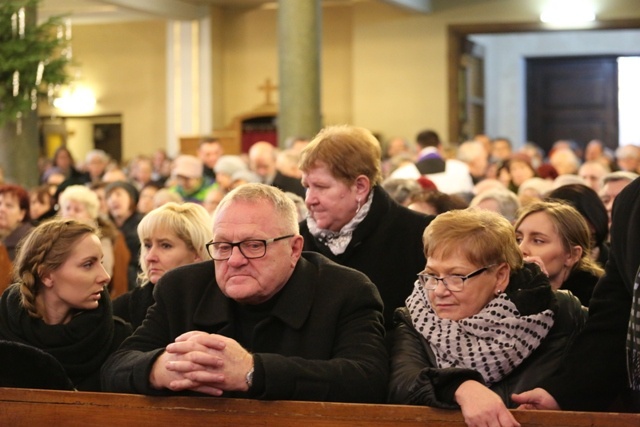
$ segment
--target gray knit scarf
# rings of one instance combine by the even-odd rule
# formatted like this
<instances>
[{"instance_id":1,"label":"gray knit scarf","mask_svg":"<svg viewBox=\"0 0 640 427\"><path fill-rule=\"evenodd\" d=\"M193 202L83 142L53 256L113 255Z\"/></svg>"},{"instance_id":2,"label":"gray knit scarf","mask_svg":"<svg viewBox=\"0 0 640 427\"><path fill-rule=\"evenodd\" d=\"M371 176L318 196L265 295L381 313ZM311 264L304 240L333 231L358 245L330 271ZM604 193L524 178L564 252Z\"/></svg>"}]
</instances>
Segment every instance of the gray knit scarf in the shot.
<instances>
[{"instance_id":1,"label":"gray knit scarf","mask_svg":"<svg viewBox=\"0 0 640 427\"><path fill-rule=\"evenodd\" d=\"M554 323L552 310L548 309L532 315L522 316L512 301L505 293L493 298L478 314L456 321L439 318L430 304L425 289L416 281L413 293L406 299L406 305L409 310L414 327L428 342L435 355L438 367L443 368L454 367L472 369L480 373L488 385L498 382L516 368L537 348L547 335Z\"/></svg>"}]
</instances>

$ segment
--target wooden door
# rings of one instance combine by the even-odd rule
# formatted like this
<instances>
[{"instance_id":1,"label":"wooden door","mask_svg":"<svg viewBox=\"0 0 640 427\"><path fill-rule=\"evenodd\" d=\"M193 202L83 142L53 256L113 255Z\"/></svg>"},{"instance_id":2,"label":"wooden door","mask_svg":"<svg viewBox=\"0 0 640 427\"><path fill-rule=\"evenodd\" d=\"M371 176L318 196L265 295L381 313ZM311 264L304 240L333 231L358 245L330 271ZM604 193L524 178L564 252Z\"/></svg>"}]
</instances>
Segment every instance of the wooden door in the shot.
<instances>
[{"instance_id":1,"label":"wooden door","mask_svg":"<svg viewBox=\"0 0 640 427\"><path fill-rule=\"evenodd\" d=\"M466 38L463 42L462 53L460 57L458 72L458 84L460 96L458 104L458 121L459 125L458 134L458 142L462 142L467 140L471 140L475 135L485 133L485 123L484 116L485 112L484 95L484 47Z\"/></svg>"},{"instance_id":2,"label":"wooden door","mask_svg":"<svg viewBox=\"0 0 640 427\"><path fill-rule=\"evenodd\" d=\"M527 59L527 140L535 142L547 152L554 142L561 139L575 140L583 148L591 139L600 139L608 148L615 149L618 145L618 106L617 57L566 57L564 58L543 58Z\"/></svg>"},{"instance_id":3,"label":"wooden door","mask_svg":"<svg viewBox=\"0 0 640 427\"><path fill-rule=\"evenodd\" d=\"M122 128L120 123L96 123L94 126L94 145L96 149L100 149L106 152L113 159L118 162L122 162Z\"/></svg>"}]
</instances>

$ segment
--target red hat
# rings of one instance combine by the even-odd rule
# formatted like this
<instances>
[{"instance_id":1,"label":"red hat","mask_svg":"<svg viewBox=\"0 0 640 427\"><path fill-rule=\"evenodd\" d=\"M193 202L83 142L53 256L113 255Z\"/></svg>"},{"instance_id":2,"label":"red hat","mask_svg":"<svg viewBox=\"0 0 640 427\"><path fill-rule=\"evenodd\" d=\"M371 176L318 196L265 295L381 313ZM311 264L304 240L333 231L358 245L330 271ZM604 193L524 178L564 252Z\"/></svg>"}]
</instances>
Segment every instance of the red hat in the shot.
<instances>
[{"instance_id":1,"label":"red hat","mask_svg":"<svg viewBox=\"0 0 640 427\"><path fill-rule=\"evenodd\" d=\"M430 190L438 190L436 185L433 181L428 178L424 176L420 176L422 177L417 178L417 181L420 186L425 190L429 191Z\"/></svg>"}]
</instances>

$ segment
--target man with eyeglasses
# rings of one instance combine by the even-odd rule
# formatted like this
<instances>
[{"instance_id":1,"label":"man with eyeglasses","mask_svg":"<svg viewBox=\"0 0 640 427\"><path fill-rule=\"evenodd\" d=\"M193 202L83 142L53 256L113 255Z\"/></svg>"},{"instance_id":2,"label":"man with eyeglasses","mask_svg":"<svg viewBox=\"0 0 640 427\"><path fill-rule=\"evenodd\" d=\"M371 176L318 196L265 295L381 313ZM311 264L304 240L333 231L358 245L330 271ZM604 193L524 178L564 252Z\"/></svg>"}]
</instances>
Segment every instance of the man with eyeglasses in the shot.
<instances>
[{"instance_id":1,"label":"man with eyeglasses","mask_svg":"<svg viewBox=\"0 0 640 427\"><path fill-rule=\"evenodd\" d=\"M215 396L264 399L360 402L381 402L385 399L388 374L388 359L385 346L381 299L373 283L363 273L338 265L318 253L302 252L303 238L299 233L296 206L280 189L263 184L247 184L237 188L223 198L214 214L213 240L206 245L212 260L179 268L166 273L158 283L154 292L156 303L150 308L142 325L103 366L102 378L105 391L160 395L195 392Z\"/></svg>"}]
</instances>

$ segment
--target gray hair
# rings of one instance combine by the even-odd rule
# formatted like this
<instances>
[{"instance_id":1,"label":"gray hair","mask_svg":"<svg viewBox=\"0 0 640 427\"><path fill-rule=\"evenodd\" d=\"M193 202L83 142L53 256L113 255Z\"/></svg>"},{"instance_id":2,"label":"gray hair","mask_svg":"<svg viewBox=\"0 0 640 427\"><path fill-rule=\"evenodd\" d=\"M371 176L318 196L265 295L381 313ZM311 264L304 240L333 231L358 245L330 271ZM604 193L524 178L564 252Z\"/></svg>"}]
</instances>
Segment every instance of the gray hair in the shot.
<instances>
[{"instance_id":1,"label":"gray hair","mask_svg":"<svg viewBox=\"0 0 640 427\"><path fill-rule=\"evenodd\" d=\"M294 202L281 190L275 187L269 185L258 183L248 183L239 186L224 196L213 214L214 226L220 213L227 207L234 202L244 202L255 203L261 201L268 201L275 209L277 216L274 220L279 222L283 228L283 232L299 234L298 212Z\"/></svg>"},{"instance_id":2,"label":"gray hair","mask_svg":"<svg viewBox=\"0 0 640 427\"><path fill-rule=\"evenodd\" d=\"M485 200L494 200L498 205L499 209L499 213L512 223L517 219L517 213L521 206L519 199L512 191L506 189L493 189L485 191L473 198L469 206L474 207Z\"/></svg>"},{"instance_id":3,"label":"gray hair","mask_svg":"<svg viewBox=\"0 0 640 427\"><path fill-rule=\"evenodd\" d=\"M96 193L87 187L80 185L71 185L65 189L59 196L59 204L62 211L62 206L66 205L68 202L73 201L80 203L84 206L89 216L94 220L98 218L100 202Z\"/></svg>"},{"instance_id":4,"label":"gray hair","mask_svg":"<svg viewBox=\"0 0 640 427\"><path fill-rule=\"evenodd\" d=\"M606 174L603 178L603 184L606 184L610 182L614 182L624 180L626 180L630 182L636 179L639 175L633 172L625 171L617 171Z\"/></svg>"},{"instance_id":5,"label":"gray hair","mask_svg":"<svg viewBox=\"0 0 640 427\"><path fill-rule=\"evenodd\" d=\"M482 156L487 157L487 153L485 147L481 142L477 141L466 141L459 145L457 154L457 158L463 162L468 163Z\"/></svg>"}]
</instances>

